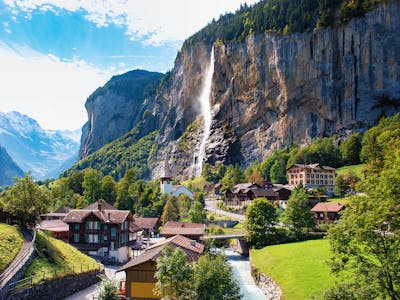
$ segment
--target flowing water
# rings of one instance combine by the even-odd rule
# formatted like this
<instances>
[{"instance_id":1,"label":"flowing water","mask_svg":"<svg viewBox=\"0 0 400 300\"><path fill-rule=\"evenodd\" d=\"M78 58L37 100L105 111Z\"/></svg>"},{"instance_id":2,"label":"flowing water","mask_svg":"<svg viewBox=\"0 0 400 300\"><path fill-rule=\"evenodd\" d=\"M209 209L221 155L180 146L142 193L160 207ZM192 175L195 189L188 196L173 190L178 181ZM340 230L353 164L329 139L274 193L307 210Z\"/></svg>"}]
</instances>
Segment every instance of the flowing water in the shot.
<instances>
[{"instance_id":1,"label":"flowing water","mask_svg":"<svg viewBox=\"0 0 400 300\"><path fill-rule=\"evenodd\" d=\"M197 153L195 153L193 164L194 176L200 176L202 171L203 164L205 157L206 148L206 144L210 134L212 119L211 107L210 100L212 84L212 80L214 72L214 48L212 48L210 58L210 63L203 84L201 92L199 99L201 109L201 113L203 117L203 132L201 141L199 149Z\"/></svg>"}]
</instances>

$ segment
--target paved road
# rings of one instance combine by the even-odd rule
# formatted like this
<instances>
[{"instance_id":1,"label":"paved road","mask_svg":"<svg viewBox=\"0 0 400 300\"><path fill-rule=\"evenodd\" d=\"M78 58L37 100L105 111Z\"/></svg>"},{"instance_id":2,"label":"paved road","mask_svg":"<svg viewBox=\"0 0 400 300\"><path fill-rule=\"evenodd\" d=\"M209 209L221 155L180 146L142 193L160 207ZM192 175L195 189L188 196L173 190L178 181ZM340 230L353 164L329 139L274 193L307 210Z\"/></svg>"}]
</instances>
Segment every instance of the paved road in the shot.
<instances>
[{"instance_id":1,"label":"paved road","mask_svg":"<svg viewBox=\"0 0 400 300\"><path fill-rule=\"evenodd\" d=\"M224 249L225 254L227 255L228 261L232 268L232 271L240 286L240 291L243 296L242 300L264 300L267 298L262 291L258 287L255 283L251 275L250 264L248 259L233 251L229 249Z\"/></svg>"},{"instance_id":2,"label":"paved road","mask_svg":"<svg viewBox=\"0 0 400 300\"><path fill-rule=\"evenodd\" d=\"M64 299L65 300L90 300L97 299L97 295L98 296L101 289L101 282L98 283L93 285L70 296ZM105 273L109 279L114 279L117 281L125 279L125 272L120 272L116 273L116 270L120 268L120 266L114 266L106 265L105 268Z\"/></svg>"},{"instance_id":3,"label":"paved road","mask_svg":"<svg viewBox=\"0 0 400 300\"><path fill-rule=\"evenodd\" d=\"M222 210L217 208L217 201L211 200L206 200L205 203L205 209L208 211L221 215L229 217L236 220L239 220L239 222L243 222L245 218L244 215L239 214Z\"/></svg>"}]
</instances>

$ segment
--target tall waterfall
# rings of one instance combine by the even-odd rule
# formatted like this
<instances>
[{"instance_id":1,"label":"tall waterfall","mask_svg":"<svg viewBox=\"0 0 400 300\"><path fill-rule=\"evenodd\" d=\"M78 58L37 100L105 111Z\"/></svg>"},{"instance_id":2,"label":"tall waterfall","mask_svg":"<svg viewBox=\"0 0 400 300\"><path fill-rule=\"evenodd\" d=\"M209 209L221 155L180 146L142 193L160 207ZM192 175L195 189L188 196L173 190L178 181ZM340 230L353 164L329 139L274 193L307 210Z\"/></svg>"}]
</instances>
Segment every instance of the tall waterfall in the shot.
<instances>
[{"instance_id":1,"label":"tall waterfall","mask_svg":"<svg viewBox=\"0 0 400 300\"><path fill-rule=\"evenodd\" d=\"M203 117L203 133L198 153L195 154L193 166L194 174L196 176L200 176L202 172L203 162L205 158L206 144L210 134L212 119L210 99L212 84L212 80L214 72L214 48L213 46L211 52L210 63L203 84L201 92L199 99L201 109L201 113Z\"/></svg>"}]
</instances>

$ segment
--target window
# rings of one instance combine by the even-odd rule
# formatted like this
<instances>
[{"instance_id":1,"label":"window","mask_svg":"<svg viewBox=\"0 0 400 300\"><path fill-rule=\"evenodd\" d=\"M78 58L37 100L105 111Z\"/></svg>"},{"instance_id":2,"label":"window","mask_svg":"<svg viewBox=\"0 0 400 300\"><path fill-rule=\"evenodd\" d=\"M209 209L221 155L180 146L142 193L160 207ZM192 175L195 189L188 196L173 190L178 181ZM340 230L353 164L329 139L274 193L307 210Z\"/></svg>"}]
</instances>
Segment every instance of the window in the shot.
<instances>
[{"instance_id":1,"label":"window","mask_svg":"<svg viewBox=\"0 0 400 300\"><path fill-rule=\"evenodd\" d=\"M98 221L86 221L86 229L100 229L100 222Z\"/></svg>"},{"instance_id":2,"label":"window","mask_svg":"<svg viewBox=\"0 0 400 300\"><path fill-rule=\"evenodd\" d=\"M109 240L108 239L107 235L104 235L103 240L105 241Z\"/></svg>"},{"instance_id":3,"label":"window","mask_svg":"<svg viewBox=\"0 0 400 300\"><path fill-rule=\"evenodd\" d=\"M118 248L118 242L110 242L110 250L117 250Z\"/></svg>"},{"instance_id":4,"label":"window","mask_svg":"<svg viewBox=\"0 0 400 300\"><path fill-rule=\"evenodd\" d=\"M107 230L107 226L108 228L107 224L104 224L103 227L104 230Z\"/></svg>"},{"instance_id":5,"label":"window","mask_svg":"<svg viewBox=\"0 0 400 300\"><path fill-rule=\"evenodd\" d=\"M79 223L75 223L74 225L74 229L77 230L79 230L80 226L80 224Z\"/></svg>"},{"instance_id":6,"label":"window","mask_svg":"<svg viewBox=\"0 0 400 300\"><path fill-rule=\"evenodd\" d=\"M116 229L117 228L113 227L111 229L111 236L114 237L116 236Z\"/></svg>"},{"instance_id":7,"label":"window","mask_svg":"<svg viewBox=\"0 0 400 300\"><path fill-rule=\"evenodd\" d=\"M79 234L75 234L73 235L74 243L79 243Z\"/></svg>"},{"instance_id":8,"label":"window","mask_svg":"<svg viewBox=\"0 0 400 300\"><path fill-rule=\"evenodd\" d=\"M86 242L89 243L99 243L99 236L96 234L89 234L87 235L86 236Z\"/></svg>"}]
</instances>

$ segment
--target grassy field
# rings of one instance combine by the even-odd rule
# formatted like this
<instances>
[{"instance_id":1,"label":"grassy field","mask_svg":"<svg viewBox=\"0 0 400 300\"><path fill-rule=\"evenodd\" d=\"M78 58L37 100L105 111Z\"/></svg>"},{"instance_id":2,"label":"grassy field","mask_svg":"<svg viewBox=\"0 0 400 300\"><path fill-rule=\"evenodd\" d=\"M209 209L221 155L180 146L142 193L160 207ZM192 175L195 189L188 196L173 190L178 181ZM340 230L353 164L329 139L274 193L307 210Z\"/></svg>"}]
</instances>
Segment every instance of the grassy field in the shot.
<instances>
[{"instance_id":1,"label":"grassy field","mask_svg":"<svg viewBox=\"0 0 400 300\"><path fill-rule=\"evenodd\" d=\"M33 260L32 264L28 268L25 274L25 277L34 276L33 281L34 283L38 283L44 279L49 280L62 277L68 274L77 274L93 270L100 268L99 267L95 260L87 256L68 244L53 238L43 233L38 232L36 243L37 241L38 255Z\"/></svg>"},{"instance_id":2,"label":"grassy field","mask_svg":"<svg viewBox=\"0 0 400 300\"><path fill-rule=\"evenodd\" d=\"M330 274L328 265L326 263L330 255L329 242L326 240L313 240L308 241L279 245L269 246L259 250L251 250L251 259L253 264L262 272L273 278L283 291L283 299L288 300L294 300L309 299L313 297L317 299L321 299L324 292L329 288L334 285L335 278Z\"/></svg>"},{"instance_id":3,"label":"grassy field","mask_svg":"<svg viewBox=\"0 0 400 300\"><path fill-rule=\"evenodd\" d=\"M21 248L23 244L23 236L20 232L17 227L12 226L4 224L0 224L0 273L2 273L13 260L17 255Z\"/></svg>"},{"instance_id":4,"label":"grassy field","mask_svg":"<svg viewBox=\"0 0 400 300\"><path fill-rule=\"evenodd\" d=\"M336 173L340 175L344 175L350 171L350 170L354 172L360 179L363 179L364 177L362 170L363 171L366 165L364 164L361 164L357 165L345 166L337 169L336 172Z\"/></svg>"}]
</instances>

